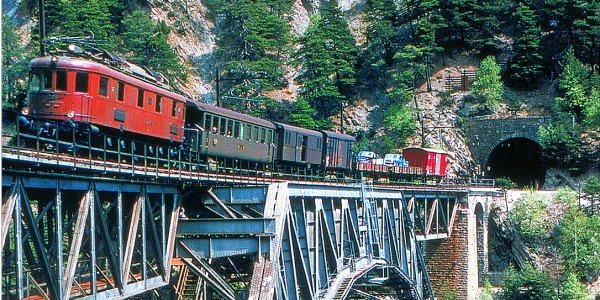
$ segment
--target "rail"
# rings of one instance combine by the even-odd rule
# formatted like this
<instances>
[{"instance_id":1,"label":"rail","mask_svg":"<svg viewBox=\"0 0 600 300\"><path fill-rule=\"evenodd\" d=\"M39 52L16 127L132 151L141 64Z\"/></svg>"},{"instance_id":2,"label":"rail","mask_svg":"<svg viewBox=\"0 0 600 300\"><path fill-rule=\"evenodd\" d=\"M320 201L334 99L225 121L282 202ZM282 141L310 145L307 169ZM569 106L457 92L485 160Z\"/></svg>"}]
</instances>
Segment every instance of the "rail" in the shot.
<instances>
[{"instance_id":1,"label":"rail","mask_svg":"<svg viewBox=\"0 0 600 300\"><path fill-rule=\"evenodd\" d=\"M479 186L491 186L482 180L435 178L426 178L420 168L361 163L356 164L356 172L353 176L320 168L268 165L258 167L250 162L202 155L183 146L170 143L163 145L153 142L137 140L97 132L88 128L79 128L71 123L53 123L45 120L37 122L30 128L22 128L16 113L3 110L4 117L2 137L2 157L23 163L27 162L40 165L63 168L63 173L78 170L126 176L184 180L185 181L207 181L225 183L250 183L261 184L284 181L335 184L356 184L367 178L377 185L402 186L436 188Z\"/></svg>"}]
</instances>

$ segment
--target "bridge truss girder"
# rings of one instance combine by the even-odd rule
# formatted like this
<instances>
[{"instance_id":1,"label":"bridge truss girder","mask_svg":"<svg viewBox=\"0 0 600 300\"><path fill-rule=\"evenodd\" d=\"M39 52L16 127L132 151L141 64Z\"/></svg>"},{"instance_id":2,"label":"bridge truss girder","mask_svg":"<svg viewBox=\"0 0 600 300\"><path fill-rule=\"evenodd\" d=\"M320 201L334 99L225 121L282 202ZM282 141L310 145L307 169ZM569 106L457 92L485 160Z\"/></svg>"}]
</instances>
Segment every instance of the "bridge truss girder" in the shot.
<instances>
[{"instance_id":1,"label":"bridge truss girder","mask_svg":"<svg viewBox=\"0 0 600 300\"><path fill-rule=\"evenodd\" d=\"M256 210L262 209L263 214L255 221L240 217L241 207L229 199L218 200L216 196L210 196L212 209L224 220L214 223L219 225L209 228L199 220L182 220L178 252L183 261L178 282L185 282L185 276L197 281L196 286L205 286L188 297L195 298L213 291L228 299L233 299L230 288L218 280L200 276L200 272L211 274L218 269L224 270L218 261L228 254L237 254L239 265L249 265L240 260L250 260L251 266L241 272L242 276L220 273L220 280L230 280L234 277L244 277L244 284L232 284L239 288L233 293L244 299L342 299L352 294L361 297L367 294L383 296L387 295L403 299L425 299L434 297L427 277L415 224L414 205L409 207L401 191L385 191L363 186L346 187L334 186L307 186L283 183L269 185L263 200L257 202ZM199 267L194 278L185 273L187 269L193 271L191 266L183 266L189 262ZM220 239L232 245L229 250L222 249ZM191 290L182 286L175 289L181 290L180 297ZM235 192L221 192L225 199ZM199 228L195 235L189 231L193 228Z\"/></svg>"},{"instance_id":2,"label":"bridge truss girder","mask_svg":"<svg viewBox=\"0 0 600 300\"><path fill-rule=\"evenodd\" d=\"M169 283L171 261L179 206L179 195L177 189L153 184L141 184L87 180L74 180L66 178L46 178L31 176L12 176L5 173L2 177L3 189L1 240L2 244L2 296L8 298L21 298L38 295L45 299L78 299L87 298L102 299L126 298L156 289Z\"/></svg>"}]
</instances>

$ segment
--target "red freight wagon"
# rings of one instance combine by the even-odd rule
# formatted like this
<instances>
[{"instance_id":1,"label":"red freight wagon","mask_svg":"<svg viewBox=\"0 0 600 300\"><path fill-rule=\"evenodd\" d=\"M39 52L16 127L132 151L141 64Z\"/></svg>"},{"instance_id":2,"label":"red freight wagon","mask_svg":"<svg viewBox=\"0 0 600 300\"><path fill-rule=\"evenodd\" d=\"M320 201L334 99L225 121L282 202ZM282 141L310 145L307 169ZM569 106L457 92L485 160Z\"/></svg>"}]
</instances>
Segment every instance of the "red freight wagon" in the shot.
<instances>
[{"instance_id":1,"label":"red freight wagon","mask_svg":"<svg viewBox=\"0 0 600 300\"><path fill-rule=\"evenodd\" d=\"M409 166L420 168L426 176L442 177L446 176L447 161L449 153L445 151L434 149L415 147L411 147L403 149L403 157L409 162Z\"/></svg>"}]
</instances>

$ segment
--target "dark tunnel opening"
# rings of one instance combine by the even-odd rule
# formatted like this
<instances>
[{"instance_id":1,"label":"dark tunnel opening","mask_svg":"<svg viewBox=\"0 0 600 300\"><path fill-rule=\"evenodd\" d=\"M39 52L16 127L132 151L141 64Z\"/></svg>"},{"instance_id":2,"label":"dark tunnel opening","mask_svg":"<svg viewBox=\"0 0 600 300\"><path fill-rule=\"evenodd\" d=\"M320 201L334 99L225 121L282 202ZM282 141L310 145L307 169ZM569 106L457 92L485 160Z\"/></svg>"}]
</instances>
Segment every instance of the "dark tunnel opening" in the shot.
<instances>
[{"instance_id":1,"label":"dark tunnel opening","mask_svg":"<svg viewBox=\"0 0 600 300\"><path fill-rule=\"evenodd\" d=\"M499 178L504 177L510 179L520 187L526 187L541 188L544 184L546 173L546 165L541 153L541 146L536 142L526 138L512 138L504 141L495 147L488 158L488 177L493 178Z\"/></svg>"}]
</instances>

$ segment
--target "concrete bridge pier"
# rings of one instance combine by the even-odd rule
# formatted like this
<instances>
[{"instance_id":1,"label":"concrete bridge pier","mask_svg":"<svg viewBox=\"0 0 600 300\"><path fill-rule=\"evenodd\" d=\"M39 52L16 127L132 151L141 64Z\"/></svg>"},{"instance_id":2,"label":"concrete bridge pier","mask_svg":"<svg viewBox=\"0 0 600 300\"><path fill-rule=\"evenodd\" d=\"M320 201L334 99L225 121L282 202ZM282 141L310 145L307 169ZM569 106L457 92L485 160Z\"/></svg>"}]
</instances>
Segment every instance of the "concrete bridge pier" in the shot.
<instances>
[{"instance_id":1,"label":"concrete bridge pier","mask_svg":"<svg viewBox=\"0 0 600 300\"><path fill-rule=\"evenodd\" d=\"M494 197L500 196L495 189L472 191L459 200L459 207L453 222L450 237L445 239L429 240L425 242L425 256L426 266L436 298L446 295L455 295L457 300L464 300L479 299L479 289L482 285L487 275L489 268L488 229L488 221L489 213Z\"/></svg>"}]
</instances>

